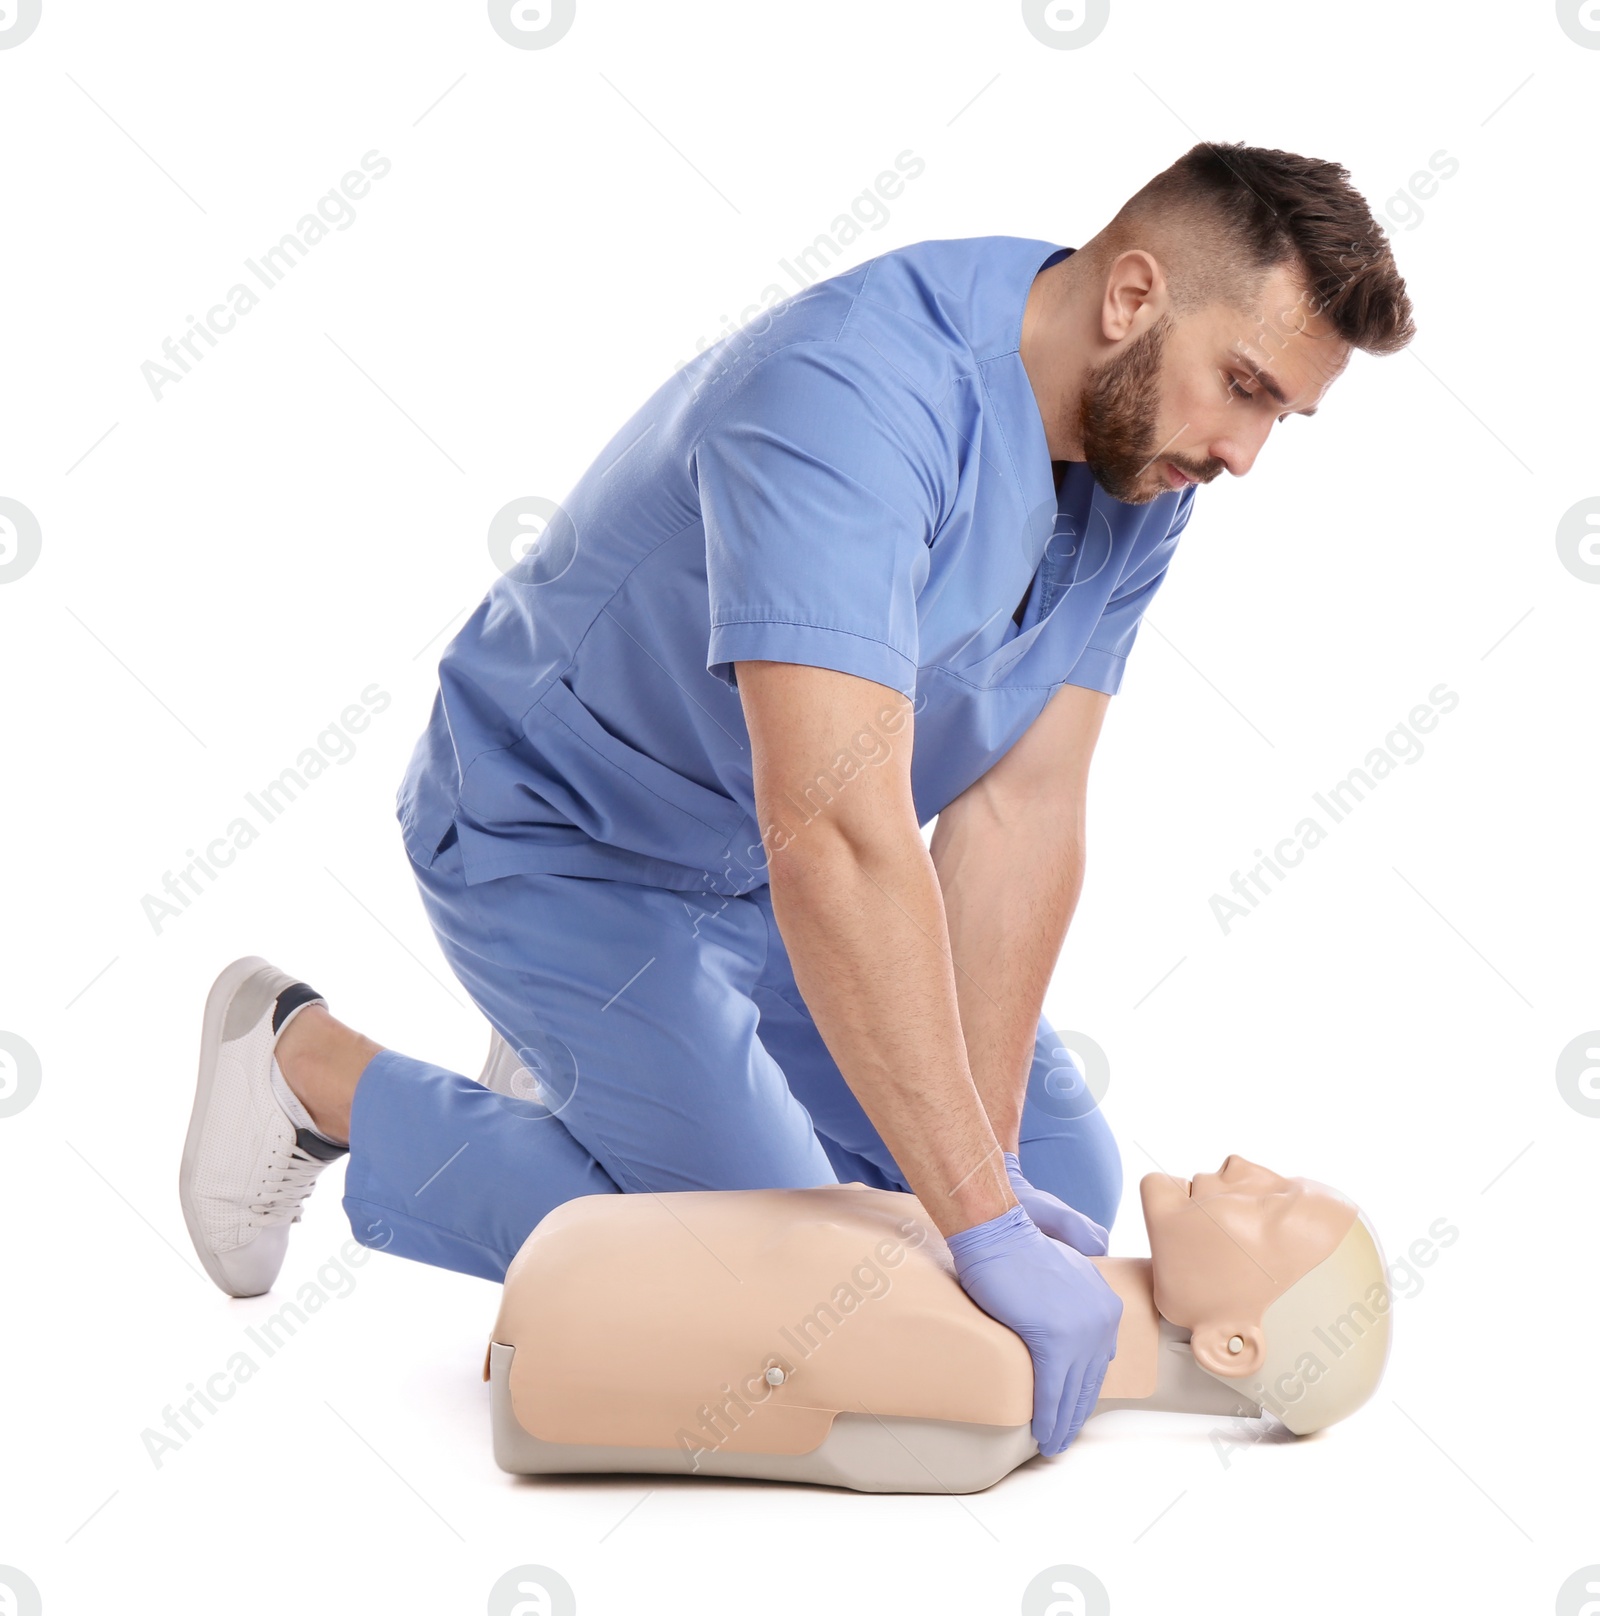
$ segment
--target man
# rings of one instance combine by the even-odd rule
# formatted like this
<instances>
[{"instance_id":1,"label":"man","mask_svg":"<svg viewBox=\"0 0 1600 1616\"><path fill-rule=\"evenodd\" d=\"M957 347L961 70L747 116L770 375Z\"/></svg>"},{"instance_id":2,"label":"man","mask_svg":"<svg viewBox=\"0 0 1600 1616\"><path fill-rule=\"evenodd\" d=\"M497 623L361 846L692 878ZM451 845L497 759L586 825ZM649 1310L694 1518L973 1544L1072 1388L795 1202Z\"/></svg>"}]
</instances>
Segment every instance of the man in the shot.
<instances>
[{"instance_id":1,"label":"man","mask_svg":"<svg viewBox=\"0 0 1600 1616\"><path fill-rule=\"evenodd\" d=\"M1275 151L1201 144L1148 183L1080 250L1014 237L918 242L819 283L713 347L658 390L607 445L527 556L498 581L441 659L439 695L398 797L405 844L442 949L479 1007L539 1086L535 1103L389 1051L335 1020L313 989L257 959L229 966L211 992L182 1184L185 1215L207 1271L233 1295L267 1290L317 1172L349 1148L345 1203L358 1240L494 1280L544 1213L577 1194L864 1183L914 1192L944 1236L967 1294L1027 1342L1035 1367L1034 1436L1047 1454L1066 1447L1096 1399L1121 1307L1086 1258L1103 1252L1122 1186L1115 1142L1092 1100L1046 1081L1066 1060L1040 1007L1081 886L1089 759L1143 613L1162 583L1200 483L1248 472L1276 422L1313 412L1356 348L1389 354L1411 339L1411 308L1382 232L1338 165Z\"/></svg>"}]
</instances>

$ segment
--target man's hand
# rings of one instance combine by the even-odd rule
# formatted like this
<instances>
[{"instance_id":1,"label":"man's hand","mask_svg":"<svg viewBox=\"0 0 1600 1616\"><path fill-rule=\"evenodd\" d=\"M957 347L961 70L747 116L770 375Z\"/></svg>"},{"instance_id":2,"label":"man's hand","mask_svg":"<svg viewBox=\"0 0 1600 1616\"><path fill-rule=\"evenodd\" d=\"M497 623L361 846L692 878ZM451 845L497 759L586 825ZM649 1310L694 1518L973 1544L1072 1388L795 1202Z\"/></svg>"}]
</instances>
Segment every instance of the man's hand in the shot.
<instances>
[{"instance_id":1,"label":"man's hand","mask_svg":"<svg viewBox=\"0 0 1600 1616\"><path fill-rule=\"evenodd\" d=\"M960 1283L978 1306L1021 1336L1034 1362L1034 1409L1031 1431L1042 1453L1053 1456L1069 1445L1095 1405L1110 1359L1115 1356L1123 1302L1086 1257L1046 1237L1019 1205L992 1221L947 1237Z\"/></svg>"}]
</instances>

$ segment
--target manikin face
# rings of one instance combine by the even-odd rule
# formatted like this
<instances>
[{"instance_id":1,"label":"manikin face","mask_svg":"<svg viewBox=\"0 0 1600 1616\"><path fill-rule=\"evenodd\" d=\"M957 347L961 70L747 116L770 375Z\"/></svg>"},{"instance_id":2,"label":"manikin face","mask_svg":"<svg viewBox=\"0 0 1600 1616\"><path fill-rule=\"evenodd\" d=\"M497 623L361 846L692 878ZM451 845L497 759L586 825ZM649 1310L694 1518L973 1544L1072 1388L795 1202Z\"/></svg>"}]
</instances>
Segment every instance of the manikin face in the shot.
<instances>
[{"instance_id":1,"label":"manikin face","mask_svg":"<svg viewBox=\"0 0 1600 1616\"><path fill-rule=\"evenodd\" d=\"M1208 483L1226 471L1240 477L1249 471L1274 425L1292 414L1310 415L1347 364L1351 349L1320 316L1287 267L1269 271L1254 315L1213 303L1178 320L1166 311L1089 375L1079 402L1078 424L1085 462L1104 491L1127 503L1142 504L1190 481Z\"/></svg>"},{"instance_id":2,"label":"manikin face","mask_svg":"<svg viewBox=\"0 0 1600 1616\"><path fill-rule=\"evenodd\" d=\"M1158 1311L1173 1324L1190 1329L1193 1355L1211 1373L1233 1378L1254 1373L1266 1357L1262 1315L1289 1287L1332 1253L1357 1217L1357 1207L1326 1186L1306 1178L1286 1178L1236 1155L1229 1155L1216 1173L1201 1173L1189 1183L1157 1172L1141 1179L1140 1191L1151 1247L1154 1297Z\"/></svg>"}]
</instances>

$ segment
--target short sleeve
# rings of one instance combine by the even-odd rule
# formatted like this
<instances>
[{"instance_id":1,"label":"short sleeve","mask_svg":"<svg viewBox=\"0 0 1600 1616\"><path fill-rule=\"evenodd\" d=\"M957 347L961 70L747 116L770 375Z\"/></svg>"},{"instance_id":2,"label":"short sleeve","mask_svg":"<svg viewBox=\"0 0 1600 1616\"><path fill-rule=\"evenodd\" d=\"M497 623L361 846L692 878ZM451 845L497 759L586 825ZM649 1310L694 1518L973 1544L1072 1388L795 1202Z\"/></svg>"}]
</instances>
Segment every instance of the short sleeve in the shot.
<instances>
[{"instance_id":1,"label":"short sleeve","mask_svg":"<svg viewBox=\"0 0 1600 1616\"><path fill-rule=\"evenodd\" d=\"M1188 523L1198 485L1191 485L1180 497L1168 532L1123 578L1109 598L1088 643L1064 682L1114 695L1120 688L1127 658L1136 639L1145 611L1163 583L1182 531Z\"/></svg>"},{"instance_id":2,"label":"short sleeve","mask_svg":"<svg viewBox=\"0 0 1600 1616\"><path fill-rule=\"evenodd\" d=\"M839 341L794 344L762 359L697 439L692 462L704 525L710 612L707 670L735 687L734 662L747 659L804 663L850 673L914 696L918 661L917 596L928 575L930 545L944 507L947 455L938 415L864 344Z\"/></svg>"}]
</instances>

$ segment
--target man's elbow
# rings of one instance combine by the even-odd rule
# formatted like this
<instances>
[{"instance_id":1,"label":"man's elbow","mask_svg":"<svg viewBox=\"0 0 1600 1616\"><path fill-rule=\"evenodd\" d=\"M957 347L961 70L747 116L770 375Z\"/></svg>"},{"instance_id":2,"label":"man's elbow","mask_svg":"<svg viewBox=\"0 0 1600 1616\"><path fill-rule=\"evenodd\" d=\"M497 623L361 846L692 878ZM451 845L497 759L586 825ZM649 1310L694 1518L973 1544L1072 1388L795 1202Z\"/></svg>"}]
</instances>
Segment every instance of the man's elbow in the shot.
<instances>
[{"instance_id":1,"label":"man's elbow","mask_svg":"<svg viewBox=\"0 0 1600 1616\"><path fill-rule=\"evenodd\" d=\"M990 773L980 778L940 813L938 824L945 837L959 830L968 835L1015 846L1083 840L1087 817L1086 781L1042 774L1032 775Z\"/></svg>"},{"instance_id":2,"label":"man's elbow","mask_svg":"<svg viewBox=\"0 0 1600 1616\"><path fill-rule=\"evenodd\" d=\"M848 800L849 784L841 792L820 782L815 786L791 788L764 818L770 882L774 890L809 891L833 885L852 874L890 869L912 855L922 857L926 852L911 802Z\"/></svg>"}]
</instances>

